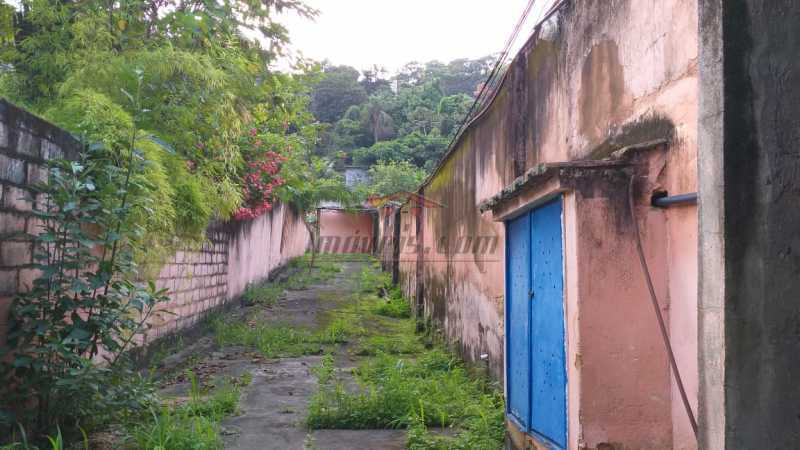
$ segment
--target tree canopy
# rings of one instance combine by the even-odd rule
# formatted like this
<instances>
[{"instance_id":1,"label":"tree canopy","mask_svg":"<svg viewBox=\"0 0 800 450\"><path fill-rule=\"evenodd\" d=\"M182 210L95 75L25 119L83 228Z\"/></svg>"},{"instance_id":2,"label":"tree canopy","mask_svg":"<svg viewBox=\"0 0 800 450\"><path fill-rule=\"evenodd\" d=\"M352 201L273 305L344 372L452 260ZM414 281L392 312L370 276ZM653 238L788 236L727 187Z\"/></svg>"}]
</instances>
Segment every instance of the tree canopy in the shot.
<instances>
[{"instance_id":1,"label":"tree canopy","mask_svg":"<svg viewBox=\"0 0 800 450\"><path fill-rule=\"evenodd\" d=\"M381 177L389 166L393 172L416 169L430 171L442 156L473 102L475 93L490 71L493 58L485 57L475 60L459 59L446 64L436 61L423 64L415 62L406 64L394 75L376 66L360 72L351 67L325 65L321 82L312 89L312 113L324 125L317 148L317 154L330 156L337 155L346 163L370 167L380 163L406 162L410 164L384 165L374 174ZM413 179L416 174L408 172L406 179Z\"/></svg>"},{"instance_id":2,"label":"tree canopy","mask_svg":"<svg viewBox=\"0 0 800 450\"><path fill-rule=\"evenodd\" d=\"M63 0L22 0L19 9L6 7L0 10L0 24L8 25L0 36L0 94L93 143L100 143L116 165L126 165L122 152L133 134L140 136L136 143L137 156L148 163L135 194L146 201L147 207L132 215L150 254L160 245L166 250L177 236L184 240L199 239L213 217L248 219L267 212L276 198L290 198L286 183L300 178L288 172L299 166L291 161L313 162L319 127L310 112L309 88L320 80L318 66L300 62L294 74L277 73L269 68L288 43L288 31L273 19L280 12L290 10L311 18L316 12L298 0L222 0L218 1L138 0L72 2ZM358 83L361 95L356 102L367 97Z\"/></svg>"}]
</instances>

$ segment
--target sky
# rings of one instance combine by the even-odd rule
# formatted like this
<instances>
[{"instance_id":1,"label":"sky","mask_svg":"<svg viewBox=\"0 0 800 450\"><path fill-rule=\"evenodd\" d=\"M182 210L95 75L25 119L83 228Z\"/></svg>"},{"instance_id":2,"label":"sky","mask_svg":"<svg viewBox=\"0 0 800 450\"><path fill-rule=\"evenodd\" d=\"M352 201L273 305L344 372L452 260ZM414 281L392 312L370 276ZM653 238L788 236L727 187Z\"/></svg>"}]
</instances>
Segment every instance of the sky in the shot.
<instances>
[{"instance_id":1,"label":"sky","mask_svg":"<svg viewBox=\"0 0 800 450\"><path fill-rule=\"evenodd\" d=\"M318 61L327 60L338 65L348 65L365 70L375 64L393 71L410 61L424 62L434 60L445 62L460 58L476 58L500 52L527 4L526 0L307 0L307 4L320 11L320 15L313 21L292 15L279 20L289 29L293 52ZM523 42L530 32L536 15L548 1L539 0L519 40Z\"/></svg>"}]
</instances>

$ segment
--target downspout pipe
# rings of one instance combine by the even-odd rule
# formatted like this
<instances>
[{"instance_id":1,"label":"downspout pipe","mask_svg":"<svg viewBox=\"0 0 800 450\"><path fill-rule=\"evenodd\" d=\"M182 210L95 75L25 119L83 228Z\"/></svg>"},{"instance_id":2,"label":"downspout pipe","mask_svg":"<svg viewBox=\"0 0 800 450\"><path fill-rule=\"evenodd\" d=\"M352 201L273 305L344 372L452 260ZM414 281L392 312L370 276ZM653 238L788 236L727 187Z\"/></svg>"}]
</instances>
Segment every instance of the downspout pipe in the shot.
<instances>
[{"instance_id":1,"label":"downspout pipe","mask_svg":"<svg viewBox=\"0 0 800 450\"><path fill-rule=\"evenodd\" d=\"M667 208L671 206L684 205L697 204L698 195L696 191L692 193L688 193L669 196L664 193L660 195L656 193L653 197L651 203L653 207Z\"/></svg>"}]
</instances>

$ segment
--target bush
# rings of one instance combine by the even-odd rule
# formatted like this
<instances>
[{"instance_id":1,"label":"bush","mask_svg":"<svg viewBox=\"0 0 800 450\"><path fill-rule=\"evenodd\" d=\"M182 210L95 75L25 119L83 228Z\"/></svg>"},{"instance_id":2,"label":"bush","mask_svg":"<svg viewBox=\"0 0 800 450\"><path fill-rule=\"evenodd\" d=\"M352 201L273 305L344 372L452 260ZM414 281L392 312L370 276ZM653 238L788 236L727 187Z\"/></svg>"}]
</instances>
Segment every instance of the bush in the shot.
<instances>
[{"instance_id":1,"label":"bush","mask_svg":"<svg viewBox=\"0 0 800 450\"><path fill-rule=\"evenodd\" d=\"M131 148L131 162L125 170L109 166L104 153L97 151L84 153L78 161L52 160L47 184L38 187L38 194L49 200L46 205L37 205L33 213L42 223L41 232L33 238L35 266L41 274L27 290L17 295L11 304L7 344L0 349L0 387L8 421L21 423L35 439L62 427L72 428L123 414L132 414L145 405L150 397L137 383L126 384L131 372L123 370L123 355L136 337L146 329L148 320L159 303L167 300L166 291L156 289L154 284L136 282L136 266L132 260L131 237L135 232L125 225L132 205L126 201L130 176L136 169ZM117 184L120 198L113 209L105 206L95 178L99 172ZM101 368L92 361L102 354L108 364ZM100 255L95 249L99 246L105 249Z\"/></svg>"}]
</instances>

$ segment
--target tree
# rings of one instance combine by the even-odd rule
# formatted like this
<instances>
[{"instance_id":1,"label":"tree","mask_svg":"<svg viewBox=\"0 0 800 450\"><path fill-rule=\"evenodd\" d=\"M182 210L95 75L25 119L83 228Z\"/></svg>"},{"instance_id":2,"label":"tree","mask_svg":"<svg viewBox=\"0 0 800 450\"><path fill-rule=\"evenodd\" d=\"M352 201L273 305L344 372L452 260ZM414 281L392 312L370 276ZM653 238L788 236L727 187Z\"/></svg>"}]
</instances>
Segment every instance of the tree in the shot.
<instances>
[{"instance_id":1,"label":"tree","mask_svg":"<svg viewBox=\"0 0 800 450\"><path fill-rule=\"evenodd\" d=\"M367 93L362 85L358 81L360 74L356 69L348 66L329 66L324 68L323 76L312 92L311 110L319 121L329 123L335 123L352 105L360 105L366 101Z\"/></svg>"},{"instance_id":2,"label":"tree","mask_svg":"<svg viewBox=\"0 0 800 450\"><path fill-rule=\"evenodd\" d=\"M440 82L443 93L448 96L459 94L464 94L472 97L476 95L476 91L479 85L485 81L492 69L495 63L496 57L492 55L473 60L465 59L459 59L451 61L444 72L440 77Z\"/></svg>"},{"instance_id":3,"label":"tree","mask_svg":"<svg viewBox=\"0 0 800 450\"><path fill-rule=\"evenodd\" d=\"M370 166L380 161L408 161L420 168L432 169L443 154L472 104L477 87L490 71L495 58L485 57L477 60L460 59L447 63L433 61L423 64L416 62L408 63L392 76L387 76L377 67L364 71L360 76L355 69L347 67L326 67L327 81L317 86L314 91L318 105L313 109L318 119L334 125L321 133L316 152L321 155L331 155L345 151L346 158L356 163ZM354 95L356 82L362 86L364 92ZM326 108L321 108L324 99ZM365 100L362 94L368 94Z\"/></svg>"},{"instance_id":4,"label":"tree","mask_svg":"<svg viewBox=\"0 0 800 450\"><path fill-rule=\"evenodd\" d=\"M439 130L442 135L450 137L456 132L458 127L468 112L473 102L472 98L464 94L457 94L442 98L438 105L437 112L439 120Z\"/></svg>"},{"instance_id":5,"label":"tree","mask_svg":"<svg viewBox=\"0 0 800 450\"><path fill-rule=\"evenodd\" d=\"M354 194L346 187L342 176L334 171L332 164L308 152L302 154L297 153L285 163L282 172L286 178L286 182L279 190L280 198L294 206L303 220L311 241L312 256L308 267L313 267L319 250L319 225L316 214L316 209L322 202L329 201L336 202L346 206L352 205L355 200Z\"/></svg>"},{"instance_id":6,"label":"tree","mask_svg":"<svg viewBox=\"0 0 800 450\"><path fill-rule=\"evenodd\" d=\"M370 99L364 107L365 118L373 138L373 142L378 142L393 138L395 134L394 125L392 117L384 110L384 106L379 99Z\"/></svg>"},{"instance_id":7,"label":"tree","mask_svg":"<svg viewBox=\"0 0 800 450\"><path fill-rule=\"evenodd\" d=\"M369 169L369 174L372 181L368 188L371 195L384 196L399 192L415 191L425 178L425 171L419 168L407 161L380 161Z\"/></svg>"},{"instance_id":8,"label":"tree","mask_svg":"<svg viewBox=\"0 0 800 450\"><path fill-rule=\"evenodd\" d=\"M142 132L168 145L160 146L141 141L137 146L148 167L133 195L151 200L151 213L131 216L140 228L150 256L157 261L174 243L177 232L183 240L200 240L212 217L229 218L239 210L243 200L252 202L256 196L247 181L252 163L263 161L272 149L246 140L259 110L269 111L271 123L269 129L276 145L294 140L299 108L307 111L307 103L298 104L293 98L309 95L297 82L310 83L316 75L281 75L267 69L288 41L287 30L273 20L277 13L290 9L308 17L316 13L298 0L187 2L183 0L132 0L70 3L62 0L21 0L21 9L14 14L14 40L0 40L0 94L33 110L76 134L83 134L92 142L102 142L111 157L120 162L119 151L128 140L126 131L134 114L128 94L137 89L137 73L142 73L141 98L143 114L137 123ZM297 67L302 71L315 72L313 67ZM301 120L314 121L310 115ZM151 250L164 247L162 253Z\"/></svg>"},{"instance_id":9,"label":"tree","mask_svg":"<svg viewBox=\"0 0 800 450\"><path fill-rule=\"evenodd\" d=\"M388 72L385 68L374 64L370 69L363 70L361 74L362 76L360 83L364 88L367 94L371 96L375 94L380 90L389 89L390 85L390 81L386 76Z\"/></svg>"}]
</instances>

